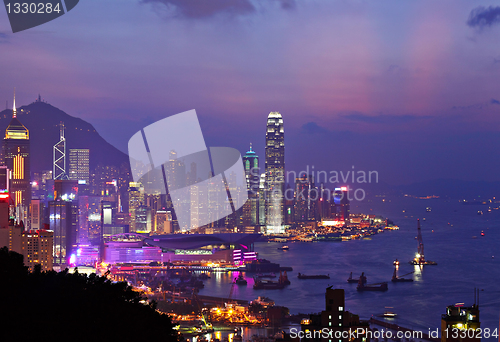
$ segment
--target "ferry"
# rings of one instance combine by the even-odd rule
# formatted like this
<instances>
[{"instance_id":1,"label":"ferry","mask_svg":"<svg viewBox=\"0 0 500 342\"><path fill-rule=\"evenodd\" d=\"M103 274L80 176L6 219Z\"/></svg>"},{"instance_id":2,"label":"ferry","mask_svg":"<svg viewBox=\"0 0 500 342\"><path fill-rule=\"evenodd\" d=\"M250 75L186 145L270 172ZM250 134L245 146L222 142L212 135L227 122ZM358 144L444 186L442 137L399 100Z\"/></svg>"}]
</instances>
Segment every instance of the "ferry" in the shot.
<instances>
[{"instance_id":1,"label":"ferry","mask_svg":"<svg viewBox=\"0 0 500 342\"><path fill-rule=\"evenodd\" d=\"M398 315L396 313L389 311L385 311L384 314L380 315L383 317L388 318L394 318Z\"/></svg>"}]
</instances>

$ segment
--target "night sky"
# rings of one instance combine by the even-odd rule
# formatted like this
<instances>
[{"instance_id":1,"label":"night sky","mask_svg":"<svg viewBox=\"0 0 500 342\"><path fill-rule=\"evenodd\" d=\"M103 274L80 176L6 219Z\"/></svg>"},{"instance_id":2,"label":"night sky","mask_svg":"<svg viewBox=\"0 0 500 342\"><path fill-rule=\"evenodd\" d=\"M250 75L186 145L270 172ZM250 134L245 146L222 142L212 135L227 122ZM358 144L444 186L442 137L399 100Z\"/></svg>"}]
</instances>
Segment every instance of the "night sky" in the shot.
<instances>
[{"instance_id":1,"label":"night sky","mask_svg":"<svg viewBox=\"0 0 500 342\"><path fill-rule=\"evenodd\" d=\"M18 106L31 103L39 93L50 104L91 123L105 139L126 152L128 139L142 127L167 116L196 108L208 146L229 146L245 152L251 141L259 155L263 158L266 120L270 111L280 111L285 119L286 169L300 171L308 164L318 170L378 170L381 182L400 184L440 178L500 181L500 7L496 1L367 1L301 0L83 0L70 12L52 22L12 35L5 10L0 8L0 105L12 107L12 93L15 86Z\"/></svg>"}]
</instances>

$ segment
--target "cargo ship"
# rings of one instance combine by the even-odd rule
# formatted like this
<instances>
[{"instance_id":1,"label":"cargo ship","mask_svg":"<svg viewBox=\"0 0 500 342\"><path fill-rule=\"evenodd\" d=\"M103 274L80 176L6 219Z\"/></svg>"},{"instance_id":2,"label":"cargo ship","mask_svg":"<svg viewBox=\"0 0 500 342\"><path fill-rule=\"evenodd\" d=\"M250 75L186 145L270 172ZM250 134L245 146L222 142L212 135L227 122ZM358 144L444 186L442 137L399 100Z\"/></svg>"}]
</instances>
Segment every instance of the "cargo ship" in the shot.
<instances>
[{"instance_id":1,"label":"cargo ship","mask_svg":"<svg viewBox=\"0 0 500 342\"><path fill-rule=\"evenodd\" d=\"M352 273L351 271L349 278L347 280L348 283L358 283L358 280L360 279L352 278Z\"/></svg>"},{"instance_id":2,"label":"cargo ship","mask_svg":"<svg viewBox=\"0 0 500 342\"><path fill-rule=\"evenodd\" d=\"M363 272L358 281L357 291L387 291L388 287L387 282L385 282L377 284L365 284L367 283L367 279Z\"/></svg>"},{"instance_id":3,"label":"cargo ship","mask_svg":"<svg viewBox=\"0 0 500 342\"><path fill-rule=\"evenodd\" d=\"M394 272L391 281L394 282L412 282L415 280L408 278L402 278L406 275L414 273L412 272L411 272L402 276L402 277L398 277L396 269L394 269Z\"/></svg>"},{"instance_id":4,"label":"cargo ship","mask_svg":"<svg viewBox=\"0 0 500 342\"><path fill-rule=\"evenodd\" d=\"M328 275L307 275L299 273L298 274L298 278L301 279L330 279L330 276Z\"/></svg>"},{"instance_id":5,"label":"cargo ship","mask_svg":"<svg viewBox=\"0 0 500 342\"><path fill-rule=\"evenodd\" d=\"M253 288L256 289L283 289L286 285L277 281L267 280L256 278Z\"/></svg>"}]
</instances>

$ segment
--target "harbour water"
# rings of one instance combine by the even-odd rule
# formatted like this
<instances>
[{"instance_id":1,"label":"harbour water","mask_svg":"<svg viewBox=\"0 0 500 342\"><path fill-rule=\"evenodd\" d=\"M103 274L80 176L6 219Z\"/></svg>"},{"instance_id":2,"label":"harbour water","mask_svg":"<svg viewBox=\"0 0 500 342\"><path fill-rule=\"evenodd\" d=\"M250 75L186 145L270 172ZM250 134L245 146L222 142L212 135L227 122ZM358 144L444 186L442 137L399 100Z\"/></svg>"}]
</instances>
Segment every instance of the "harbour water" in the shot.
<instances>
[{"instance_id":1,"label":"harbour water","mask_svg":"<svg viewBox=\"0 0 500 342\"><path fill-rule=\"evenodd\" d=\"M389 307L398 314L397 318L390 320L403 326L425 332L429 329L440 328L441 315L445 312L446 306L461 302L471 306L474 301L474 288L479 288L480 319L482 328L498 329L500 309L500 210L494 209L500 204L476 205L465 205L456 200L434 199L424 200L406 197L360 202L351 204L351 212L374 213L393 220L400 230L383 232L368 239L339 242L303 242L287 243L290 248L286 251L279 250L281 243L258 242L254 246L260 257L294 269L288 274L291 284L282 290L253 290L253 274L244 274L248 281L248 286L234 286L233 298L251 300L261 296L271 297L278 305L287 306L292 314L324 311L324 295L326 286L345 289L346 309L365 319L381 314ZM212 278L205 281L205 287L199 294L228 297L232 281L239 273L212 273ZM346 280L351 271L356 278L364 271L369 283L389 282L389 289L385 292L358 292L355 284L348 284ZM425 266L421 269L408 263L414 256L417 250L417 218L420 218L426 259L438 262L438 266ZM414 273L404 277L413 277L413 283L392 283L393 260L400 259L399 274ZM331 279L301 280L297 278L298 272L306 274L329 274ZM480 209L485 215L477 215ZM433 208L429 213L425 207Z\"/></svg>"}]
</instances>

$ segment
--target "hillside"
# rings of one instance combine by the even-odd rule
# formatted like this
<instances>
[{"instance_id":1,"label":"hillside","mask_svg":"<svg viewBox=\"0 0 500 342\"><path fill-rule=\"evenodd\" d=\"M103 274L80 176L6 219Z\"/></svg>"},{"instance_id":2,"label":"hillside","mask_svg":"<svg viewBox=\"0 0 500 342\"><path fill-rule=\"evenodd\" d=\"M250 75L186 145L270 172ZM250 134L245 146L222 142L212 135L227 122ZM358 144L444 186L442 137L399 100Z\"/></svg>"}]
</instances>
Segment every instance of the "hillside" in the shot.
<instances>
[{"instance_id":1,"label":"hillside","mask_svg":"<svg viewBox=\"0 0 500 342\"><path fill-rule=\"evenodd\" d=\"M52 170L53 149L53 145L59 141L59 124L62 120L66 128L65 132L67 153L67 164L69 161L69 149L76 148L90 149L90 167L92 171L99 164L119 167L124 163L128 165L128 159L127 155L117 149L103 139L91 124L81 119L72 116L45 102L38 101L17 109L17 116L19 120L30 132L31 152L31 171L35 172L43 170ZM12 109L7 109L0 112L0 130L3 135L12 117Z\"/></svg>"}]
</instances>

